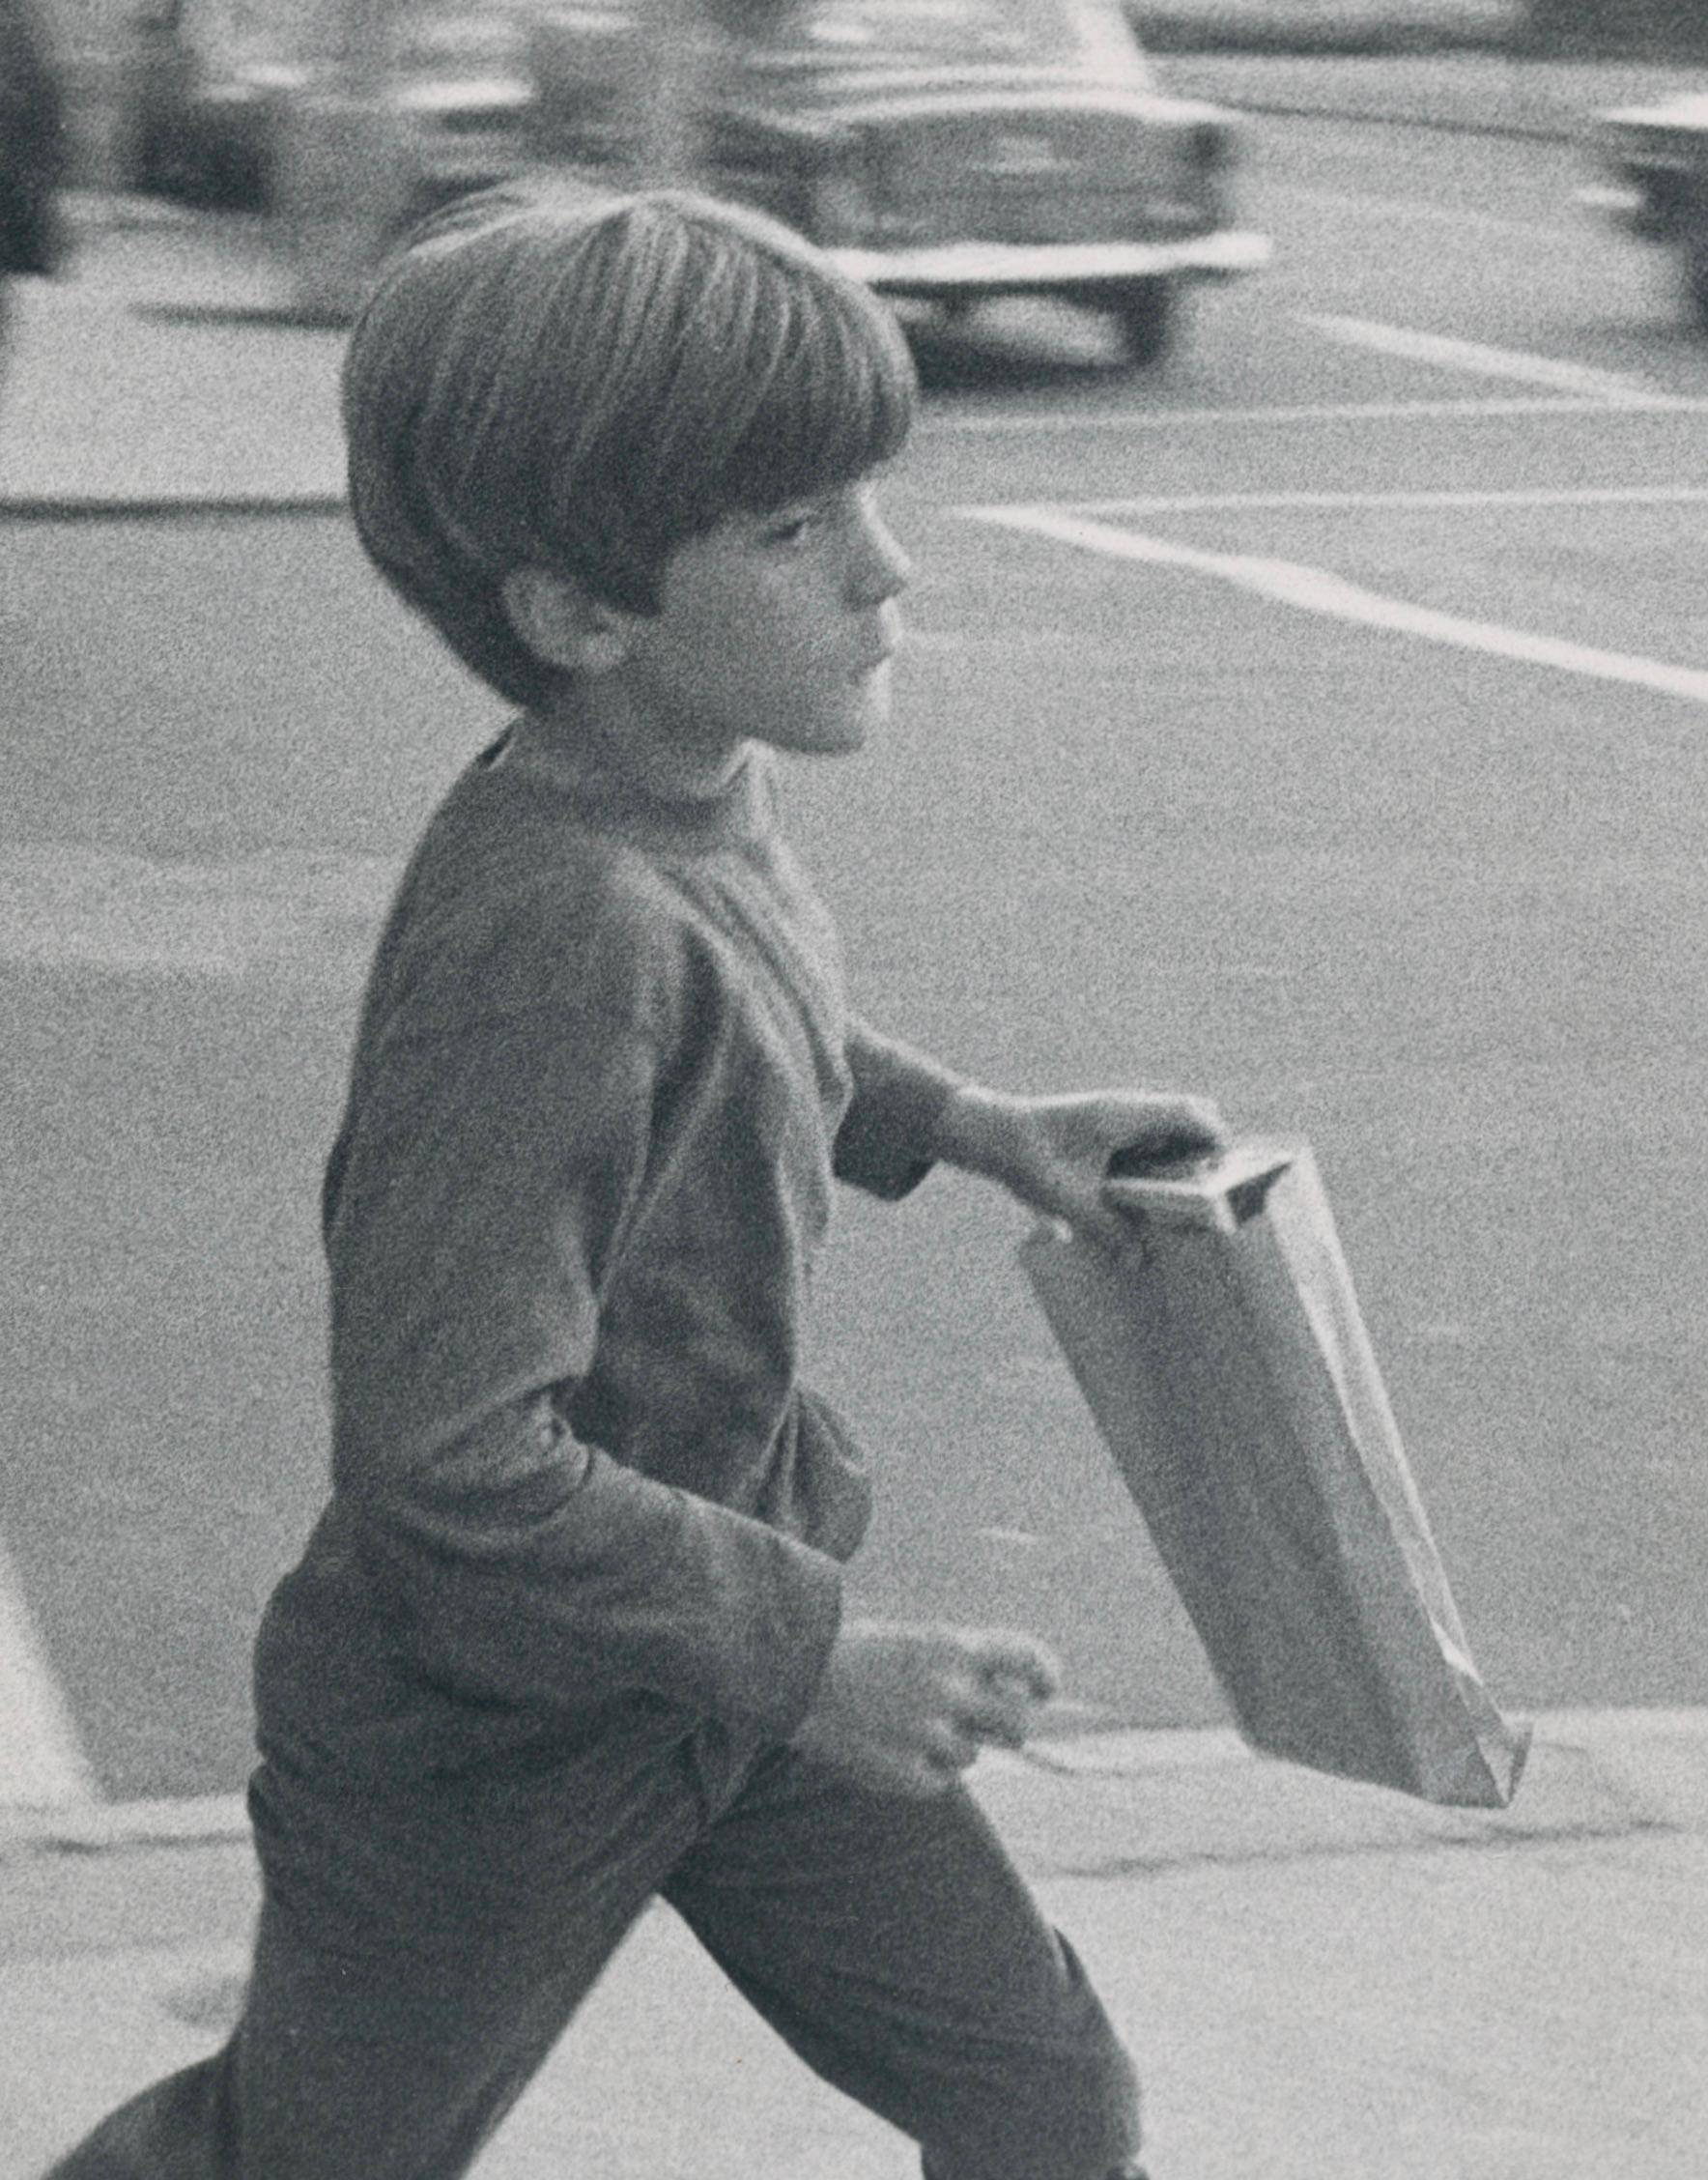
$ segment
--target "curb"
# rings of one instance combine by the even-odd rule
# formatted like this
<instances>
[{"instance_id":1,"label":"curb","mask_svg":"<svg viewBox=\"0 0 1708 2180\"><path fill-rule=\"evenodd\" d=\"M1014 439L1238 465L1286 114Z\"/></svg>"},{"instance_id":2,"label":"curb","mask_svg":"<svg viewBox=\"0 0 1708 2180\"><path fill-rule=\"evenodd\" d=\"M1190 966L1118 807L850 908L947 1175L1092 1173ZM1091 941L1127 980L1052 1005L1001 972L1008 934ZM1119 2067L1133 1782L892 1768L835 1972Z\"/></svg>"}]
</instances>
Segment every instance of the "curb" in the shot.
<instances>
[{"instance_id":1,"label":"curb","mask_svg":"<svg viewBox=\"0 0 1708 2180\"><path fill-rule=\"evenodd\" d=\"M1708 1833L1708 1708L1682 1710L1558 1710L1536 1716L1530 1759L1510 1809L1485 1811L1445 1808L1255 1756L1231 1730L1197 1734L1116 1734L984 1758L974 1777L975 1788L1029 1874L1038 1877L1111 1878L1213 1864L1273 1863L1327 1856L1462 1849L1506 1850L1549 1841L1616 1840L1647 1833Z\"/></svg>"},{"instance_id":2,"label":"curb","mask_svg":"<svg viewBox=\"0 0 1708 2180\"><path fill-rule=\"evenodd\" d=\"M247 1843L250 1835L245 1797L241 1793L180 1799L141 1799L123 1803L71 1802L56 1806L0 1808L0 1864L22 1855L93 1855Z\"/></svg>"},{"instance_id":3,"label":"curb","mask_svg":"<svg viewBox=\"0 0 1708 2180\"><path fill-rule=\"evenodd\" d=\"M987 1751L971 1776L971 1785L1032 1875L1047 1877L1111 1876L1213 1863L1269 1862L1317 1856L1462 1847L1508 1849L1549 1839L1611 1839L1646 1832L1708 1832L1708 1708L1553 1710L1536 1716L1532 1755L1513 1804L1506 1811L1451 1810L1257 1756L1230 1729L1102 1731L1031 1744L1023 1754ZM236 1793L184 1799L0 1808L0 1865L247 1845L249 1829L244 1797Z\"/></svg>"},{"instance_id":4,"label":"curb","mask_svg":"<svg viewBox=\"0 0 1708 2180\"><path fill-rule=\"evenodd\" d=\"M111 496L13 493L0 485L0 522L56 524L109 522L182 521L258 516L321 517L343 514L348 502L344 492L271 493L235 488L207 491L201 494Z\"/></svg>"}]
</instances>

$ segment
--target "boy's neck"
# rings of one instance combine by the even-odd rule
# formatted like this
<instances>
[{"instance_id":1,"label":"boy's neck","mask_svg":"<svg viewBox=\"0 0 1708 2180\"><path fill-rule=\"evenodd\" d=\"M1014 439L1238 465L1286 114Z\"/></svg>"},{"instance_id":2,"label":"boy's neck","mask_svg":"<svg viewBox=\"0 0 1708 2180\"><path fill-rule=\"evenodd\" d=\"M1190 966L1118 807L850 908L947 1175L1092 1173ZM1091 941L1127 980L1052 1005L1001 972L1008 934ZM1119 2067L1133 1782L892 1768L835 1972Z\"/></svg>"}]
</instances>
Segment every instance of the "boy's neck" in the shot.
<instances>
[{"instance_id":1,"label":"boy's neck","mask_svg":"<svg viewBox=\"0 0 1708 2180\"><path fill-rule=\"evenodd\" d=\"M649 797L668 802L712 802L726 795L744 771L752 753L751 743L721 741L705 746L661 730L659 721L636 705L620 675L582 677L566 683L558 696L527 713L520 731L541 760L584 779L591 769Z\"/></svg>"}]
</instances>

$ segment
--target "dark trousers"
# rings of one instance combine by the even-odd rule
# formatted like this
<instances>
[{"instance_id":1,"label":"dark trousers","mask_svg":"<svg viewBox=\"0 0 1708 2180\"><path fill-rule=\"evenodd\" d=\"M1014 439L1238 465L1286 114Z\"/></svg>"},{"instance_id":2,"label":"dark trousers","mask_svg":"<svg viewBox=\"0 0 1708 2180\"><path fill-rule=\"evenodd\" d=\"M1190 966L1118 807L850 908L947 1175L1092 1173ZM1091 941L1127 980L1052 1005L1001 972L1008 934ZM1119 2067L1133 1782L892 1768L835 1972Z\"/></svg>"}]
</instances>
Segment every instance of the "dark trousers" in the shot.
<instances>
[{"instance_id":1,"label":"dark trousers","mask_svg":"<svg viewBox=\"0 0 1708 2180\"><path fill-rule=\"evenodd\" d=\"M50 2180L441 2180L463 2172L525 2088L649 1899L669 1900L743 1994L817 2073L915 2139L930 2180L1102 2180L1128 2167L1138 2137L1133 2071L1068 1945L1046 1924L976 1803L961 1788L924 1802L868 1793L786 1749L735 1751L703 1737L531 1778L441 1781L407 1797L340 1794L264 1764L250 1792L265 1894L245 2013L226 2049L127 2104L56 2168Z\"/></svg>"}]
</instances>

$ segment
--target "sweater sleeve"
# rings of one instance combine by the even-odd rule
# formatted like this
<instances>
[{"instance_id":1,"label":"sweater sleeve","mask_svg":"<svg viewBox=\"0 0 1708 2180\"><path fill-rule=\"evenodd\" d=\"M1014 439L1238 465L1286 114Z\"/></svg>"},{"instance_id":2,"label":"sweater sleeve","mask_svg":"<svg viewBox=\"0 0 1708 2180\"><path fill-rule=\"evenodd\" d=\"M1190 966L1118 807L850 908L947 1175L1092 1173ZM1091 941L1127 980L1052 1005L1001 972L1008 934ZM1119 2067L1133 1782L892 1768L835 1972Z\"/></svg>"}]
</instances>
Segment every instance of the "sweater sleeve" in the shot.
<instances>
[{"instance_id":1,"label":"sweater sleeve","mask_svg":"<svg viewBox=\"0 0 1708 2180\"><path fill-rule=\"evenodd\" d=\"M910 1047L879 1034L858 1018L850 1018L844 1047L855 1091L835 1142L834 1169L838 1178L886 1200L897 1200L918 1186L935 1162L938 1120L948 1101L963 1079Z\"/></svg>"},{"instance_id":2,"label":"sweater sleeve","mask_svg":"<svg viewBox=\"0 0 1708 2180\"><path fill-rule=\"evenodd\" d=\"M598 1344L602 1287L644 1195L668 1067L653 1034L591 995L516 1000L517 961L508 951L479 1019L392 1030L366 1070L335 1156L328 1206L336 1487L357 1518L366 1556L424 1669L469 1699L575 1708L637 1691L788 1736L809 1707L839 1627L841 1571L833 1559L741 1512L642 1474L576 1437L564 1416Z\"/></svg>"}]
</instances>

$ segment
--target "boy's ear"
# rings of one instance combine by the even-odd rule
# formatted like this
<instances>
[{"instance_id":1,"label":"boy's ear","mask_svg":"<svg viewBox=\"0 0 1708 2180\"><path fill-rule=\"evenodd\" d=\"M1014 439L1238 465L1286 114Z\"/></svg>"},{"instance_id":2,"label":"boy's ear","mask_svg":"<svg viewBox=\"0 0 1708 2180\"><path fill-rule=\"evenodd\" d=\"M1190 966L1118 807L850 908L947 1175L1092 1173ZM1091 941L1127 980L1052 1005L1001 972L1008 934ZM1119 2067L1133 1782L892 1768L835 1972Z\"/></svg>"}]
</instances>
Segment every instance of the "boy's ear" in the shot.
<instances>
[{"instance_id":1,"label":"boy's ear","mask_svg":"<svg viewBox=\"0 0 1708 2180\"><path fill-rule=\"evenodd\" d=\"M501 595L507 616L518 636L537 657L564 672L583 675L609 673L623 664L629 651L629 617L619 609L592 596L571 577L526 564L511 571L502 581Z\"/></svg>"}]
</instances>

